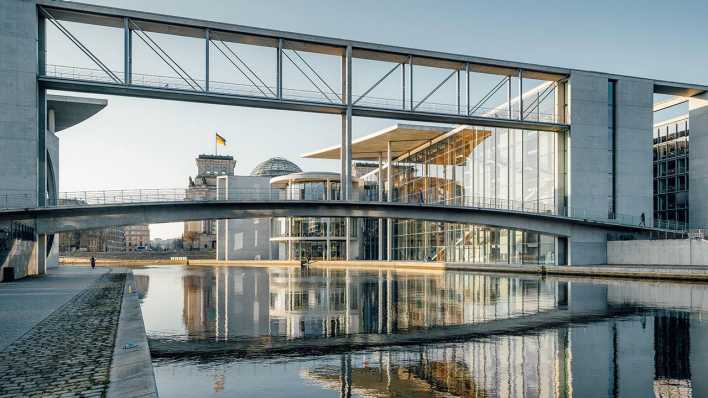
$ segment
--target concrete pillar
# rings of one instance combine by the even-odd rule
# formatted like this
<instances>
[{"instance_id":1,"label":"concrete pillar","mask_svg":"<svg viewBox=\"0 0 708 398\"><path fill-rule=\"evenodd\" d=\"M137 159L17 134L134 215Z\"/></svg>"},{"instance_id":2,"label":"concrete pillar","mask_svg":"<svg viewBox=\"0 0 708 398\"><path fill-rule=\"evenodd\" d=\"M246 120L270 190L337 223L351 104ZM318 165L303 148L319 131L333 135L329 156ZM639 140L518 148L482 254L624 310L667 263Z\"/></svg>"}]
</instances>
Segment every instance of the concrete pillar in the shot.
<instances>
[{"instance_id":1,"label":"concrete pillar","mask_svg":"<svg viewBox=\"0 0 708 398\"><path fill-rule=\"evenodd\" d=\"M379 153L378 162L378 201L383 203L383 192L384 188L383 179L382 155L383 154ZM383 247L384 243L383 238L383 219L379 217L378 222L378 260L381 261L383 260Z\"/></svg>"},{"instance_id":2,"label":"concrete pillar","mask_svg":"<svg viewBox=\"0 0 708 398\"><path fill-rule=\"evenodd\" d=\"M393 202L393 194L392 171L392 148L390 140L387 144L387 198L387 202ZM392 249L393 251L392 242L392 229L393 223L391 218L387 218L387 260L392 262Z\"/></svg>"},{"instance_id":3,"label":"concrete pillar","mask_svg":"<svg viewBox=\"0 0 708 398\"><path fill-rule=\"evenodd\" d=\"M689 119L690 139L689 162L690 167L689 178L689 202L690 206L689 219L689 228L704 228L708 227L708 186L708 95L704 94L699 96L689 98Z\"/></svg>"},{"instance_id":4,"label":"concrete pillar","mask_svg":"<svg viewBox=\"0 0 708 398\"><path fill-rule=\"evenodd\" d=\"M38 275L42 275L46 273L47 263L47 243L48 239L46 234L37 234L37 248L36 252L37 270Z\"/></svg>"},{"instance_id":5,"label":"concrete pillar","mask_svg":"<svg viewBox=\"0 0 708 398\"><path fill-rule=\"evenodd\" d=\"M616 79L615 90L615 162L614 166L615 180L615 211L619 218L632 222L623 216L631 216L637 225L643 212L647 225L653 225L653 175L651 167L653 156L653 94L654 86L651 80L626 77ZM690 144L693 146L693 137Z\"/></svg>"}]
</instances>

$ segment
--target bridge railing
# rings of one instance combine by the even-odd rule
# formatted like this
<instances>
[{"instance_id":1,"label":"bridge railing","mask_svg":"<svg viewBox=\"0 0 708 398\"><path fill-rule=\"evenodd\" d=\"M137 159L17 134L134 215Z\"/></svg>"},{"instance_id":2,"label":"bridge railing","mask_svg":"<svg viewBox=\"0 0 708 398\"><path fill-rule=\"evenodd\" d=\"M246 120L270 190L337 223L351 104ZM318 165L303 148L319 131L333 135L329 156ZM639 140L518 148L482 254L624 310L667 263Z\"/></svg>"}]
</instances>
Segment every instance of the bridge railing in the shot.
<instances>
[{"instance_id":1,"label":"bridge railing","mask_svg":"<svg viewBox=\"0 0 708 398\"><path fill-rule=\"evenodd\" d=\"M191 188L157 189L138 189L62 192L56 198L46 197L46 207L75 207L160 202L253 201L292 201L307 200L316 201L339 200L339 190L328 193L323 189L304 190L291 188L285 189L273 188L255 189L243 188L218 191L213 187L196 187ZM643 224L641 216L621 214L610 214L556 205L552 198L521 201L501 198L470 195L448 195L436 188L407 194L395 191L392 202L431 206L489 209L512 211L521 213L551 215L589 221L638 226ZM35 208L36 203L31 194L18 194L0 193L0 210ZM686 231L687 224L663 220L655 220L653 226L657 228ZM378 201L378 193L374 191L355 191L352 201L373 202ZM387 200L384 194L383 202Z\"/></svg>"},{"instance_id":2,"label":"bridge railing","mask_svg":"<svg viewBox=\"0 0 708 398\"><path fill-rule=\"evenodd\" d=\"M46 68L46 76L60 79L106 83L114 83L110 76L100 69L49 64ZM266 98L272 97L262 93L273 93L277 91L275 86L250 84L210 80L209 85L209 93ZM196 90L179 77L131 72L131 85L164 89L194 91ZM283 87L283 97L291 100L322 103L334 103L341 104L342 92L334 92L330 99L318 91ZM411 110L401 98L389 98L358 94L354 93L352 100L358 105L364 107L395 110ZM462 115L467 113L466 105L429 101L416 105L416 111L430 113L454 115ZM470 116L479 116L500 119L520 119L518 106L510 112L505 109L501 110L497 107L475 107L471 112ZM524 109L524 120L554 123L558 121L555 115L537 110ZM116 70L111 70L116 76L122 76L124 71ZM201 79L194 80L205 88L205 81Z\"/></svg>"}]
</instances>

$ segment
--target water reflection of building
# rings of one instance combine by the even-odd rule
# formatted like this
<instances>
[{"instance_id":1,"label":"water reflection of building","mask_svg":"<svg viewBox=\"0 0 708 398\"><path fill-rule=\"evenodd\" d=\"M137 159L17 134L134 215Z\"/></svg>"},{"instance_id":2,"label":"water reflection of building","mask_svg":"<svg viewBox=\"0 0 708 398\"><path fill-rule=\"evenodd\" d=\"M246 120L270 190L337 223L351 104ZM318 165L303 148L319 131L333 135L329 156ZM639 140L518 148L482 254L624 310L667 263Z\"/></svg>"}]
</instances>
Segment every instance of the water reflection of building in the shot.
<instances>
[{"instance_id":1,"label":"water reflection of building","mask_svg":"<svg viewBox=\"0 0 708 398\"><path fill-rule=\"evenodd\" d=\"M356 395L366 397L398 396L405 397L455 396L460 397L572 397L571 380L568 373L570 357L567 332L551 330L539 334L523 336L506 336L490 340L476 340L444 347L423 347L412 350L393 350L359 355L343 354L340 366L315 366L302 372L303 377L327 388L342 391L347 396Z\"/></svg>"},{"instance_id":2,"label":"water reflection of building","mask_svg":"<svg viewBox=\"0 0 708 398\"><path fill-rule=\"evenodd\" d=\"M231 336L251 336L256 337L268 334L268 276L266 270L254 268L232 272L226 269L217 269L213 272L207 273L193 273L183 276L184 297L183 310L183 320L188 333L193 336L224 338Z\"/></svg>"},{"instance_id":3,"label":"water reflection of building","mask_svg":"<svg viewBox=\"0 0 708 398\"><path fill-rule=\"evenodd\" d=\"M270 296L271 334L283 335L292 338L337 335L347 333L391 333L428 328L470 324L533 314L551 310L563 304L564 297L554 284L534 279L522 279L453 272L428 274L410 274L385 271L378 272L378 276L348 270L314 269L307 270L304 274L295 269L271 271Z\"/></svg>"}]
</instances>

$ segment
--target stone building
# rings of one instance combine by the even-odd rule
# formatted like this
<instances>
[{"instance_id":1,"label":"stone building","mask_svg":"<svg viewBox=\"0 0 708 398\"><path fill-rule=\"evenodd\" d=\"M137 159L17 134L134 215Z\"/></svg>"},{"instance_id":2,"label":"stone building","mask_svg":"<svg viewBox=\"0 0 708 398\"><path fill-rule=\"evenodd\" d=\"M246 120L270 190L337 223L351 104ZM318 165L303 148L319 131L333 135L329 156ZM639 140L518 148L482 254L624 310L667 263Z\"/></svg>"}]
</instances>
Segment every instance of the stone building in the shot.
<instances>
[{"instance_id":1,"label":"stone building","mask_svg":"<svg viewBox=\"0 0 708 398\"><path fill-rule=\"evenodd\" d=\"M126 251L135 251L137 247L144 247L150 245L150 232L148 224L138 224L140 225L135 225L123 227L125 238L125 247Z\"/></svg>"},{"instance_id":2,"label":"stone building","mask_svg":"<svg viewBox=\"0 0 708 398\"><path fill-rule=\"evenodd\" d=\"M219 176L233 176L236 162L232 156L228 155L213 155L201 154L196 159L197 169L197 175L193 178L189 176L189 185L187 191L187 200L210 200L216 198L216 178ZM212 250L216 248L216 220L199 220L195 221L185 221L184 226L183 245L186 250Z\"/></svg>"}]
</instances>

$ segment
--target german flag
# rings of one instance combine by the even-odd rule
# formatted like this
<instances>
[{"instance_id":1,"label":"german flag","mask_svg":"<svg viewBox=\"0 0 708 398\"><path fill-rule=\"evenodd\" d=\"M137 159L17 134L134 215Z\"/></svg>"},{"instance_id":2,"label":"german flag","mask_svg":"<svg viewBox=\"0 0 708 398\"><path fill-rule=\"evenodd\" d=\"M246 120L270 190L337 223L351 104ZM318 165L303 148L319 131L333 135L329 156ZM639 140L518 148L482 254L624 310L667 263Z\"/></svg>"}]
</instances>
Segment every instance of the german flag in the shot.
<instances>
[{"instance_id":1,"label":"german flag","mask_svg":"<svg viewBox=\"0 0 708 398\"><path fill-rule=\"evenodd\" d=\"M216 144L219 145L226 145L226 139L219 134L217 132L215 135Z\"/></svg>"}]
</instances>

